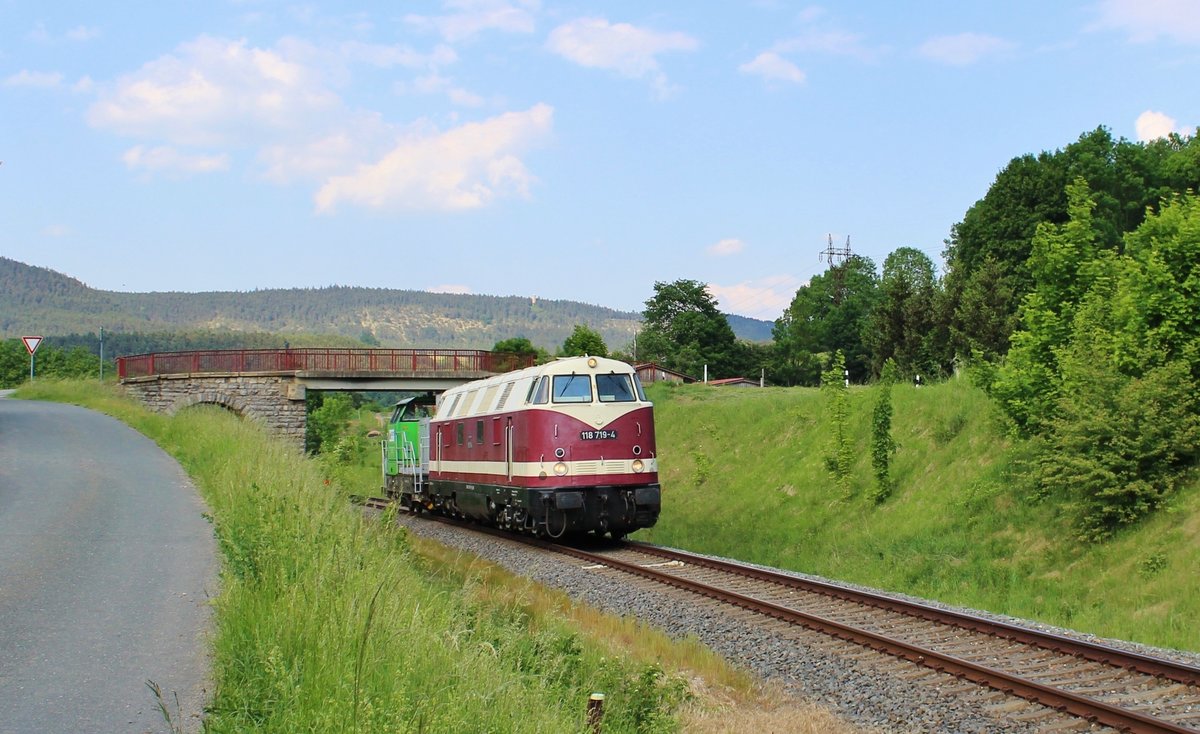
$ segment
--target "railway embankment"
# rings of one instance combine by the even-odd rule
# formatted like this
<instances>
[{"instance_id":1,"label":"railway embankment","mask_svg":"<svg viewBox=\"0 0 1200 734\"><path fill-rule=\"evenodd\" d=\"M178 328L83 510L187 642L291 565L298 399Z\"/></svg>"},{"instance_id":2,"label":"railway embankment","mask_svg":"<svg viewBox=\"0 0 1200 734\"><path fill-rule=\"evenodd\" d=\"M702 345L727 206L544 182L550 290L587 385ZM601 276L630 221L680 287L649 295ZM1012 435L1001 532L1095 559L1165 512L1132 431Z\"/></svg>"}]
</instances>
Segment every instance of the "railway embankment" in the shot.
<instances>
[{"instance_id":1,"label":"railway embankment","mask_svg":"<svg viewBox=\"0 0 1200 734\"><path fill-rule=\"evenodd\" d=\"M664 508L657 527L637 534L638 539L810 573L1112 637L1191 651L1200 650L1200 631L1192 622L1200 613L1200 484L1194 477L1174 494L1166 507L1102 544L1080 540L1075 524L1076 508L1060 496L1048 495L1034 482L1030 446L1010 437L1000 415L984 393L963 377L936 385L893 387L891 492L882 502L874 499L871 447L875 386L850 387L847 434L853 456L848 491L838 487L829 468L834 433L825 398L817 389L789 388L742 389L656 386L654 390Z\"/></svg>"}]
</instances>

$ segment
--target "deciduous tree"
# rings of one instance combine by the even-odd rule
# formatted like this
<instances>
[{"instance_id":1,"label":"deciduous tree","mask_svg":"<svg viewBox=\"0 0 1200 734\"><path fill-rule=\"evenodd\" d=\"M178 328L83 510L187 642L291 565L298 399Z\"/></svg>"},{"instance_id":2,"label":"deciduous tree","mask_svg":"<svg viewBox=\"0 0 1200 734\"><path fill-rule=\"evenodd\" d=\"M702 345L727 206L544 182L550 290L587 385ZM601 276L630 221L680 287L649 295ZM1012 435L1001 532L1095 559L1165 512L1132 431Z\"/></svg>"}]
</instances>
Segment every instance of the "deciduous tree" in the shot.
<instances>
[{"instance_id":1,"label":"deciduous tree","mask_svg":"<svg viewBox=\"0 0 1200 734\"><path fill-rule=\"evenodd\" d=\"M880 284L880 297L871 320L872 326L868 333L868 342L872 349L872 366L874 375L881 375L885 361L890 359L895 361L898 370L907 374L931 374L941 371L935 339L938 333L936 308L937 284L933 261L921 251L910 247L902 247L894 251L885 259Z\"/></svg>"},{"instance_id":2,"label":"deciduous tree","mask_svg":"<svg viewBox=\"0 0 1200 734\"><path fill-rule=\"evenodd\" d=\"M854 256L816 276L798 290L789 307L776 323L774 331L777 349L774 365L789 384L815 384L820 373L821 355L841 350L852 380L863 381L871 376L871 349L867 342L870 321L880 296L879 283L874 264L868 257Z\"/></svg>"},{"instance_id":3,"label":"deciduous tree","mask_svg":"<svg viewBox=\"0 0 1200 734\"><path fill-rule=\"evenodd\" d=\"M707 365L709 377L716 378L739 376L747 367L748 351L740 344L705 284L692 280L677 280L671 283L655 282L655 295L647 301L643 312L644 326L638 338L637 349L639 359L656 362L673 369L699 378Z\"/></svg>"},{"instance_id":4,"label":"deciduous tree","mask_svg":"<svg viewBox=\"0 0 1200 734\"><path fill-rule=\"evenodd\" d=\"M583 324L577 324L572 333L564 342L560 351L561 356L571 356L586 355L604 357L608 357L608 348L600 334Z\"/></svg>"}]
</instances>

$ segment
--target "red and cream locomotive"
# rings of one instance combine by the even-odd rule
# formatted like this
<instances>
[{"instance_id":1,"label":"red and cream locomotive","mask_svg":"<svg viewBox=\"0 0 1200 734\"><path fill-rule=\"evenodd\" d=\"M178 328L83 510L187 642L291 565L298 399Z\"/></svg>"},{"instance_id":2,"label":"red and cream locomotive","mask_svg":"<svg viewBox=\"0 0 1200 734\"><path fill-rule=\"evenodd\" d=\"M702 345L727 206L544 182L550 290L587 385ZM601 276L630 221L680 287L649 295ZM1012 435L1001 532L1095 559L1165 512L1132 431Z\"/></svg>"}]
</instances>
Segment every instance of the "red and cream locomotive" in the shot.
<instances>
[{"instance_id":1,"label":"red and cream locomotive","mask_svg":"<svg viewBox=\"0 0 1200 734\"><path fill-rule=\"evenodd\" d=\"M464 516L505 528L553 537L591 532L619 537L656 523L661 505L652 409L630 364L611 359L585 356L558 359L550 363L464 384L440 395L433 417L422 417L416 400L398 404L385 441L384 472L387 493L412 508Z\"/></svg>"}]
</instances>

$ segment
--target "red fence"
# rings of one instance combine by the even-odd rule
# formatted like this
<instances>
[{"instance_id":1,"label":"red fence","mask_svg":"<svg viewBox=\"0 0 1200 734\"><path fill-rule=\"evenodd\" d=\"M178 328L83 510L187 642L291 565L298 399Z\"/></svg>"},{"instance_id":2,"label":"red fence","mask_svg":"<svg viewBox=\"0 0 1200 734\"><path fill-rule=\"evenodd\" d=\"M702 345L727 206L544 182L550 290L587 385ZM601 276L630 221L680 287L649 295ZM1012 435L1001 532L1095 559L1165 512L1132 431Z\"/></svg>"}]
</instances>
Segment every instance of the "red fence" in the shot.
<instances>
[{"instance_id":1,"label":"red fence","mask_svg":"<svg viewBox=\"0 0 1200 734\"><path fill-rule=\"evenodd\" d=\"M534 365L534 356L474 350L424 349L299 349L259 350L211 350L144 354L118 358L118 373L121 379L167 374L227 372L284 372L297 371L399 374L441 372L484 372L501 373Z\"/></svg>"}]
</instances>

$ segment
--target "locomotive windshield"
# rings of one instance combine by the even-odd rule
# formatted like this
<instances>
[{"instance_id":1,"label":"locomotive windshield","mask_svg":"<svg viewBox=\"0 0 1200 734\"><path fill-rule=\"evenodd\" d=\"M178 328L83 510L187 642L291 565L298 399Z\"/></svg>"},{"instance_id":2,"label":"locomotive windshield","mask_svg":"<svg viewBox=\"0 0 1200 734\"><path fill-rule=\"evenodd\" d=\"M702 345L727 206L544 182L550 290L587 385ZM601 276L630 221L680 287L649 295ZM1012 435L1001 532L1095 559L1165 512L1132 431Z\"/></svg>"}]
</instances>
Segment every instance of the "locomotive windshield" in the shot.
<instances>
[{"instance_id":1,"label":"locomotive windshield","mask_svg":"<svg viewBox=\"0 0 1200 734\"><path fill-rule=\"evenodd\" d=\"M391 423L414 421L431 415L430 406L425 402L416 402L421 398L415 397L410 397L396 403L396 406L390 420Z\"/></svg>"},{"instance_id":2,"label":"locomotive windshield","mask_svg":"<svg viewBox=\"0 0 1200 734\"><path fill-rule=\"evenodd\" d=\"M554 375L553 380L553 400L557 403L588 403L592 402L591 381L588 375Z\"/></svg>"},{"instance_id":3,"label":"locomotive windshield","mask_svg":"<svg viewBox=\"0 0 1200 734\"><path fill-rule=\"evenodd\" d=\"M598 374L595 379L597 392L600 402L633 402L636 398L629 374Z\"/></svg>"}]
</instances>

